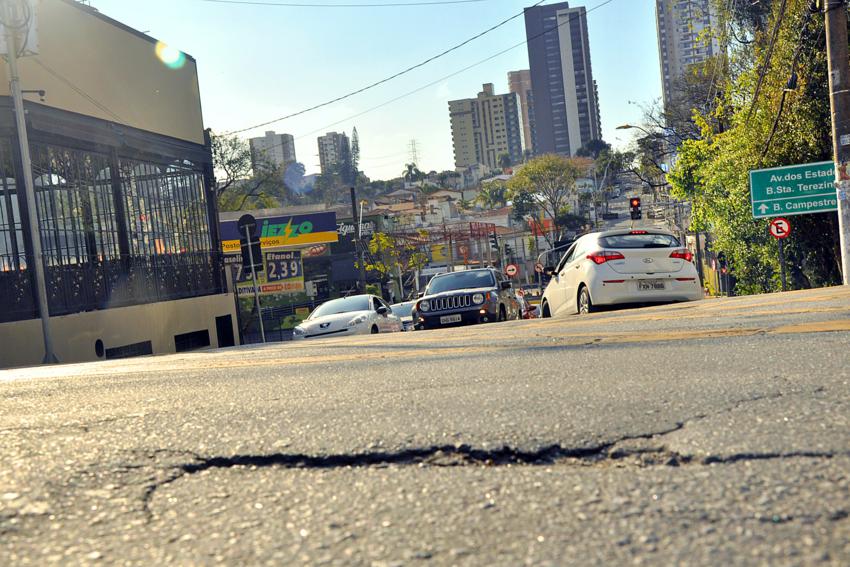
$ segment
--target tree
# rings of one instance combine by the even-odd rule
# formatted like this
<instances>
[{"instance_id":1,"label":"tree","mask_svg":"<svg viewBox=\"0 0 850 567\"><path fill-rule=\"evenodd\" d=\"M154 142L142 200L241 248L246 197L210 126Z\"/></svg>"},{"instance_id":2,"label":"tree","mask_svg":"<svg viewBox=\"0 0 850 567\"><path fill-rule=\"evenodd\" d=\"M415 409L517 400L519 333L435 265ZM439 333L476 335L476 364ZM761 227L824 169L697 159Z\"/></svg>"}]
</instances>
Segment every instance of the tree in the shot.
<instances>
[{"instance_id":1,"label":"tree","mask_svg":"<svg viewBox=\"0 0 850 567\"><path fill-rule=\"evenodd\" d=\"M418 237L396 236L381 232L376 232L372 236L367 248L368 256L364 264L366 270L378 274L382 284L397 276L402 275L414 270L422 269L428 263L428 258L421 248L421 242L427 239L427 233L420 232Z\"/></svg>"},{"instance_id":2,"label":"tree","mask_svg":"<svg viewBox=\"0 0 850 567\"><path fill-rule=\"evenodd\" d=\"M600 139L595 139L587 142L576 151L576 156L583 157L589 157L595 159L597 159L602 152L610 152L611 148L611 145Z\"/></svg>"},{"instance_id":3,"label":"tree","mask_svg":"<svg viewBox=\"0 0 850 567\"><path fill-rule=\"evenodd\" d=\"M262 155L252 156L248 143L235 136L220 136L212 135L211 140L213 165L217 180L216 193L219 210L226 211L263 207L275 207L289 200L290 194L284 182L281 168L270 162Z\"/></svg>"},{"instance_id":4,"label":"tree","mask_svg":"<svg viewBox=\"0 0 850 567\"><path fill-rule=\"evenodd\" d=\"M507 199L507 188L503 181L493 181L482 185L481 189L474 200L485 208L492 209L505 206Z\"/></svg>"},{"instance_id":5,"label":"tree","mask_svg":"<svg viewBox=\"0 0 850 567\"><path fill-rule=\"evenodd\" d=\"M692 201L692 228L710 232L713 252L723 251L736 280L737 293L758 293L779 290L779 271L776 241L767 234L767 220L753 220L749 198L748 170L768 167L831 160L830 114L823 23L823 18L810 15L808 0L789 0L782 2L736 3L733 10L721 7L719 30L733 29L728 63L716 75L717 104L709 111L693 108L699 135L678 145L678 160L669 177L674 196ZM784 244L793 287L799 288L840 283L836 213L821 213L795 216L794 233Z\"/></svg>"},{"instance_id":6,"label":"tree","mask_svg":"<svg viewBox=\"0 0 850 567\"><path fill-rule=\"evenodd\" d=\"M360 147L359 140L359 136L356 127L354 127L352 132L351 143L351 171L352 183L357 184L359 176Z\"/></svg>"},{"instance_id":7,"label":"tree","mask_svg":"<svg viewBox=\"0 0 850 567\"><path fill-rule=\"evenodd\" d=\"M558 217L569 210L569 200L576 195L576 181L582 172L582 168L574 159L554 154L547 154L531 160L508 181L508 196L513 200L531 200L553 220L556 234L560 227L558 221Z\"/></svg>"},{"instance_id":8,"label":"tree","mask_svg":"<svg viewBox=\"0 0 850 567\"><path fill-rule=\"evenodd\" d=\"M425 175L420 171L415 163L410 163L405 165L405 170L402 175L405 182L413 183L424 179Z\"/></svg>"},{"instance_id":9,"label":"tree","mask_svg":"<svg viewBox=\"0 0 850 567\"><path fill-rule=\"evenodd\" d=\"M512 163L511 156L507 153L502 153L498 159L499 165L503 170L507 170L513 165Z\"/></svg>"}]
</instances>

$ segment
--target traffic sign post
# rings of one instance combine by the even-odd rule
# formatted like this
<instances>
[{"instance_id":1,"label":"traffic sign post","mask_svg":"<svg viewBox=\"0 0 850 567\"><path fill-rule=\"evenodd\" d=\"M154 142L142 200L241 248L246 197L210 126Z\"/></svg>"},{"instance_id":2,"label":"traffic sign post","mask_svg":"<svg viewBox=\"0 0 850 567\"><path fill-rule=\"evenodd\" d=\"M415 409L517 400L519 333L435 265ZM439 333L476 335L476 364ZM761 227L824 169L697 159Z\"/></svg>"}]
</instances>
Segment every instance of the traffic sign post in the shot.
<instances>
[{"instance_id":1,"label":"traffic sign post","mask_svg":"<svg viewBox=\"0 0 850 567\"><path fill-rule=\"evenodd\" d=\"M834 164L830 162L813 163L750 171L751 209L754 218L765 218L813 213L837 211L837 196L834 186Z\"/></svg>"},{"instance_id":2,"label":"traffic sign post","mask_svg":"<svg viewBox=\"0 0 850 567\"><path fill-rule=\"evenodd\" d=\"M784 251L784 239L790 235L791 229L791 224L787 219L780 217L772 220L769 225L769 231L772 236L778 240L779 259L781 279L782 291L787 291L786 275Z\"/></svg>"},{"instance_id":3,"label":"traffic sign post","mask_svg":"<svg viewBox=\"0 0 850 567\"><path fill-rule=\"evenodd\" d=\"M249 265L251 269L255 302L258 315L260 333L262 342L266 342L262 317L261 305L259 298L259 288L256 277L257 266L254 259L254 253L252 244L252 236L256 229L257 224L255 218L251 215L245 214L238 220L237 224L242 232L244 232L247 245ZM259 256L258 260L262 266L262 258Z\"/></svg>"},{"instance_id":4,"label":"traffic sign post","mask_svg":"<svg viewBox=\"0 0 850 567\"><path fill-rule=\"evenodd\" d=\"M513 278L514 277L518 274L518 266L514 264L508 264L505 269L505 274L509 277Z\"/></svg>"},{"instance_id":5,"label":"traffic sign post","mask_svg":"<svg viewBox=\"0 0 850 567\"><path fill-rule=\"evenodd\" d=\"M535 272L539 273L543 273L543 272L545 268L543 264L539 262L535 264Z\"/></svg>"}]
</instances>

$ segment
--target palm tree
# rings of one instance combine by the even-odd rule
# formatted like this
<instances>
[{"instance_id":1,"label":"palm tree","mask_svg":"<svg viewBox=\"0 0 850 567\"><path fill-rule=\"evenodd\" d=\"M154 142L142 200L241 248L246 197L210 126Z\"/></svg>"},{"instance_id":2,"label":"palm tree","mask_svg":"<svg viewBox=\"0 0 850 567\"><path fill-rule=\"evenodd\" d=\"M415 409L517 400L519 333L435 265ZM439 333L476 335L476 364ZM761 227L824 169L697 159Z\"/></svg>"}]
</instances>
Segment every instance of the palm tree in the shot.
<instances>
[{"instance_id":1,"label":"palm tree","mask_svg":"<svg viewBox=\"0 0 850 567\"><path fill-rule=\"evenodd\" d=\"M416 163L410 163L405 165L406 169L403 173L403 179L407 182L413 182L421 180L425 176L417 167Z\"/></svg>"},{"instance_id":2,"label":"palm tree","mask_svg":"<svg viewBox=\"0 0 850 567\"><path fill-rule=\"evenodd\" d=\"M506 202L506 188L502 183L496 182L493 182L483 185L475 200L480 204L490 209L495 209L493 208L504 206Z\"/></svg>"}]
</instances>

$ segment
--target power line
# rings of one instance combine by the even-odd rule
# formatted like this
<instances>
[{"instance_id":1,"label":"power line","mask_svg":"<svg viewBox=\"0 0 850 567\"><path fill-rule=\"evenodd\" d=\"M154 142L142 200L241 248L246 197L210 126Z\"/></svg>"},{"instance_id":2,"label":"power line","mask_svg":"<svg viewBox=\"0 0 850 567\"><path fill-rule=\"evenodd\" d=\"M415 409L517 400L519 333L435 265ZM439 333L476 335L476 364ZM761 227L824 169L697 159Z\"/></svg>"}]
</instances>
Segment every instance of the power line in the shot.
<instances>
[{"instance_id":1,"label":"power line","mask_svg":"<svg viewBox=\"0 0 850 567\"><path fill-rule=\"evenodd\" d=\"M297 139L301 139L342 123L359 117L410 96L469 70L492 60L506 53L529 43L529 42L557 29L571 22L576 15L571 13L570 17L553 27L545 29L542 32L510 46L485 58L464 67L449 74L443 76L417 88L402 94L370 108L312 131L295 137ZM605 0L596 6L586 10L586 14L608 5L615 0Z\"/></svg>"},{"instance_id":2,"label":"power line","mask_svg":"<svg viewBox=\"0 0 850 567\"><path fill-rule=\"evenodd\" d=\"M231 135L266 126L333 104L371 89L406 74L446 55L497 29L524 14L524 10L505 19L493 26L433 56L385 78L335 98L284 116L258 124L224 133L226 135ZM546 0L538 0L532 7L542 4Z\"/></svg>"},{"instance_id":3,"label":"power line","mask_svg":"<svg viewBox=\"0 0 850 567\"><path fill-rule=\"evenodd\" d=\"M524 45L571 22L578 13L573 13L562 22L522 41L512 45L489 56L430 82L417 88L402 94L370 108L306 133L294 137L294 139L301 139L326 130L341 123L352 120L422 91L469 70L499 57L504 54ZM615 0L605 0L597 5L586 10L588 14L613 2ZM232 133L225 133L224 136Z\"/></svg>"},{"instance_id":4,"label":"power line","mask_svg":"<svg viewBox=\"0 0 850 567\"><path fill-rule=\"evenodd\" d=\"M267 2L248 0L201 0L210 3L259 6L284 7L327 8L369 8L421 6L475 3L487 1L488 0L443 0L427 1L405 2L379 3L352 3L330 4L308 3Z\"/></svg>"},{"instance_id":5,"label":"power line","mask_svg":"<svg viewBox=\"0 0 850 567\"><path fill-rule=\"evenodd\" d=\"M81 88L39 59L38 57L34 57L32 60L50 74L70 88L82 97L90 102L94 106L111 117L118 122L130 125L117 114L101 103Z\"/></svg>"}]
</instances>

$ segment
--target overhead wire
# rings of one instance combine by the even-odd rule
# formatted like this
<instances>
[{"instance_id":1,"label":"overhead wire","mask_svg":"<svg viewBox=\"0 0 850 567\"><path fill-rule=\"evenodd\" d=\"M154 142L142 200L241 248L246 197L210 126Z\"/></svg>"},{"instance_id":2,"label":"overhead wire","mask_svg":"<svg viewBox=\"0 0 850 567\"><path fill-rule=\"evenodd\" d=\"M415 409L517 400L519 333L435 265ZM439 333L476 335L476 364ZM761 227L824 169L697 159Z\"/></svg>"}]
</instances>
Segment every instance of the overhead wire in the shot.
<instances>
[{"instance_id":1,"label":"overhead wire","mask_svg":"<svg viewBox=\"0 0 850 567\"><path fill-rule=\"evenodd\" d=\"M787 0L782 0L779 9L769 43L767 52L765 56L765 60L760 70L755 88L751 105L746 118L745 122L749 123L761 92L761 88L765 77L769 69L775 44L778 37L781 22L786 10Z\"/></svg>"},{"instance_id":2,"label":"overhead wire","mask_svg":"<svg viewBox=\"0 0 850 567\"><path fill-rule=\"evenodd\" d=\"M486 1L488 0L445 0L402 2L380 3L304 3L282 2L266 2L255 0L202 0L200 1L211 3L241 5L283 7L326 8L371 8L394 7L407 7L460 4L477 3Z\"/></svg>"},{"instance_id":3,"label":"overhead wire","mask_svg":"<svg viewBox=\"0 0 850 567\"><path fill-rule=\"evenodd\" d=\"M243 128L226 132L225 135L233 135L269 125L304 114L346 99L374 88L413 71L449 54L518 18L523 15L524 10L503 20L481 32L439 53L389 76L332 99L286 115L278 118ZM546 0L538 0L532 7L542 4Z\"/></svg>"},{"instance_id":4,"label":"overhead wire","mask_svg":"<svg viewBox=\"0 0 850 567\"><path fill-rule=\"evenodd\" d=\"M306 133L296 136L295 139L302 139L342 123L352 120L417 93L496 58L506 53L524 45L571 22L576 15L572 13L569 18L558 24L508 47L487 57L439 78L417 88L390 99L370 108ZM586 10L588 14L609 4L615 0L604 0L595 6Z\"/></svg>"}]
</instances>

